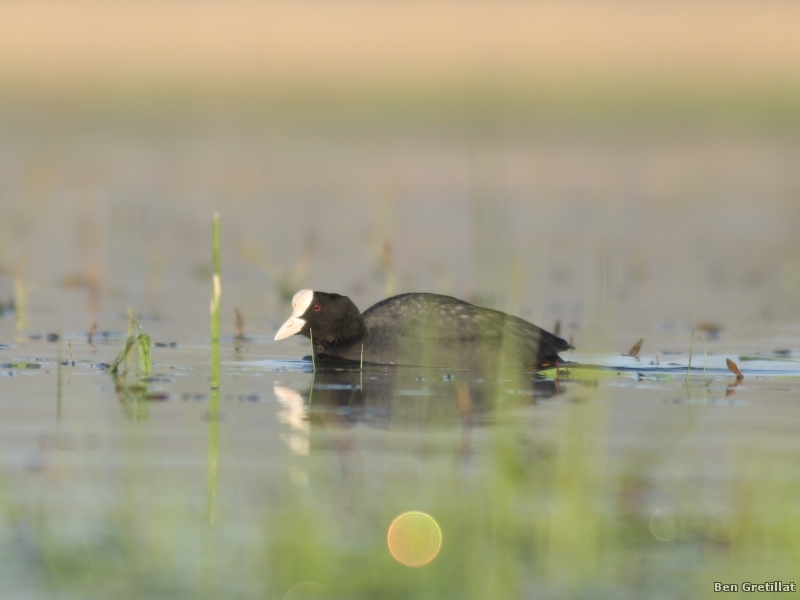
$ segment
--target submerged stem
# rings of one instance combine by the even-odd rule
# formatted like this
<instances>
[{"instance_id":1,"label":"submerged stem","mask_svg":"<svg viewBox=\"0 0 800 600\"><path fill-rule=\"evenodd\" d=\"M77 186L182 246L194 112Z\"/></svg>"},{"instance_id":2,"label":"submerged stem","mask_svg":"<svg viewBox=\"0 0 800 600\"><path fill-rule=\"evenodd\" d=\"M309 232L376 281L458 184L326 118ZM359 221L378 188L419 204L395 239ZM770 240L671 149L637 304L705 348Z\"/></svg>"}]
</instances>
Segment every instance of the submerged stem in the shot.
<instances>
[{"instance_id":1,"label":"submerged stem","mask_svg":"<svg viewBox=\"0 0 800 600\"><path fill-rule=\"evenodd\" d=\"M315 360L315 354L313 338L313 330L309 328L309 335L311 343L311 349L312 367L314 371L316 371Z\"/></svg>"},{"instance_id":2,"label":"submerged stem","mask_svg":"<svg viewBox=\"0 0 800 600\"><path fill-rule=\"evenodd\" d=\"M691 333L689 353L689 359L687 369L686 382L688 386L690 374L693 355L693 344L695 331L695 327L693 322Z\"/></svg>"}]
</instances>

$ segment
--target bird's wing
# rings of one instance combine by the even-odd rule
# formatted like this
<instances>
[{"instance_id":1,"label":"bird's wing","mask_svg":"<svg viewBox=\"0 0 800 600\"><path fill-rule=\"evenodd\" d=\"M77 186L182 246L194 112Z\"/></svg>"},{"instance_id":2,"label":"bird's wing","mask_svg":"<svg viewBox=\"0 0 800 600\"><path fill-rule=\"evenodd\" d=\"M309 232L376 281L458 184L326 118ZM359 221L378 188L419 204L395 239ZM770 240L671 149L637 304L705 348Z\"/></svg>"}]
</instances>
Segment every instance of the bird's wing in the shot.
<instances>
[{"instance_id":1,"label":"bird's wing","mask_svg":"<svg viewBox=\"0 0 800 600\"><path fill-rule=\"evenodd\" d=\"M530 347L535 351L541 343L554 351L566 350L569 346L565 341L524 320L495 310L479 307L454 298L429 294L395 296L376 305L363 314L369 323L371 313L380 307L397 315L402 325L394 334L399 335L411 335L423 339L449 340L454 342L480 339L486 341L495 340L499 343L503 340ZM378 318L376 325L381 326Z\"/></svg>"}]
</instances>

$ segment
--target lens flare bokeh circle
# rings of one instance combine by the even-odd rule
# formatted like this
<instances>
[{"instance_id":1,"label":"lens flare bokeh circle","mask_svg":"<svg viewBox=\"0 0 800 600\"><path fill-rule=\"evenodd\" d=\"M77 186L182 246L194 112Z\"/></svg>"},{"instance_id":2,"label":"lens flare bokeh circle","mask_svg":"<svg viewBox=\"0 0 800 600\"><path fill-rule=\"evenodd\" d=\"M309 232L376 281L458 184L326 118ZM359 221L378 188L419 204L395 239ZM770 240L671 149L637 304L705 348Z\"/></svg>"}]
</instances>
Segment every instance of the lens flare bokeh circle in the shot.
<instances>
[{"instance_id":1,"label":"lens flare bokeh circle","mask_svg":"<svg viewBox=\"0 0 800 600\"><path fill-rule=\"evenodd\" d=\"M418 511L410 511L401 514L393 520L388 529L387 536L387 544L390 552L395 559L402 564L409 567L420 567L428 564L434 560L439 553L442 543L442 534L440 526L433 517L426 513Z\"/></svg>"}]
</instances>

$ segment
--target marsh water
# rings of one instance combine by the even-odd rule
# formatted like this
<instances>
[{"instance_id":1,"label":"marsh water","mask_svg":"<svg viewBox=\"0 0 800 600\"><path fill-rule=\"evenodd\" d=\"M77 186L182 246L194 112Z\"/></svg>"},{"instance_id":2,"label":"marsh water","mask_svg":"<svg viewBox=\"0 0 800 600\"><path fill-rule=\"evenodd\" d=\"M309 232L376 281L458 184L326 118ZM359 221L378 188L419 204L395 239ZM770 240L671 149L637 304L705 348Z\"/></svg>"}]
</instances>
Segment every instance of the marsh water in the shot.
<instances>
[{"instance_id":1,"label":"marsh water","mask_svg":"<svg viewBox=\"0 0 800 600\"><path fill-rule=\"evenodd\" d=\"M778 136L550 136L372 135L232 128L131 132L74 128L39 136L8 126L0 144L2 193L0 315L0 591L7 598L714 598L713 582L796 582L800 560L800 263L798 146ZM348 294L363 309L387 295L408 291L444 292L521 316L571 339L577 348L558 372L504 374L490 381L449 369L314 366L306 339L272 342L295 290L305 287ZM419 510L436 521L442 547L424 566L408 567L386 540L395 517ZM221 213L223 326L219 396L210 387L211 218ZM134 354L123 384L108 373L129 332L129 308L152 341L152 372L144 376ZM645 339L637 356L625 356L640 337ZM745 375L738 381L726 358Z\"/></svg>"}]
</instances>

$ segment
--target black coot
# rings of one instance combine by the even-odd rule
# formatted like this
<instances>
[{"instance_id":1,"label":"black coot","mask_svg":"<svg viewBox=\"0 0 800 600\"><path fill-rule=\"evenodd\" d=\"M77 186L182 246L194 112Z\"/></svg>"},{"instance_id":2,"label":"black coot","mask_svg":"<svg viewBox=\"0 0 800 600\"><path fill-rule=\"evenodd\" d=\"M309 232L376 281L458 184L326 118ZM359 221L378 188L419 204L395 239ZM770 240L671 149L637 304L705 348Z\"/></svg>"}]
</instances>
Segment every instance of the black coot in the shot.
<instances>
[{"instance_id":1,"label":"black coot","mask_svg":"<svg viewBox=\"0 0 800 600\"><path fill-rule=\"evenodd\" d=\"M562 363L558 352L573 348L568 342L524 320L495 310L479 307L452 297L427 293L412 293L397 295L377 303L362 314L348 297L336 294L301 289L292 300L293 313L277 332L275 339L280 340L298 334L311 338L317 355L360 361L371 363L381 364L477 369L484 370L505 366L529 369L537 369Z\"/></svg>"}]
</instances>

